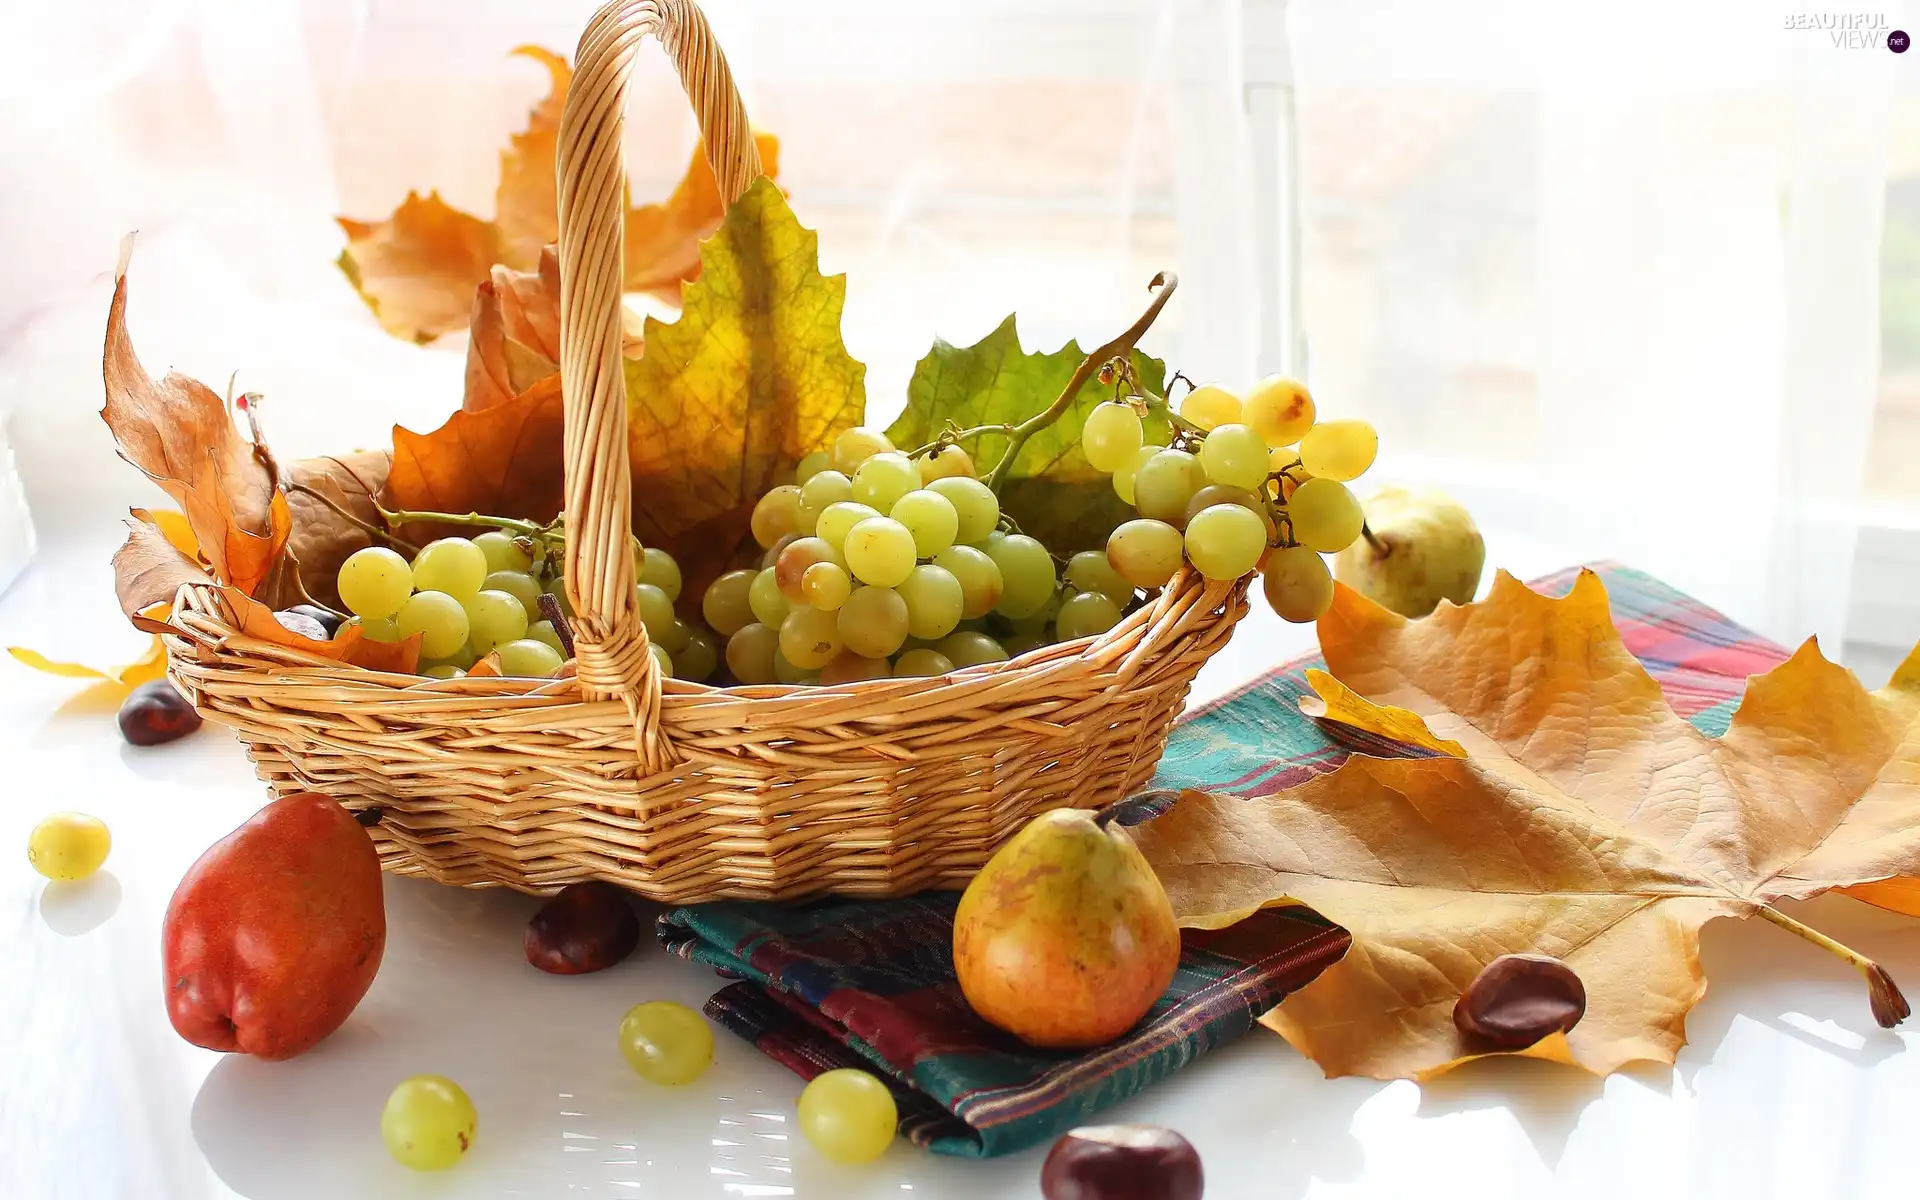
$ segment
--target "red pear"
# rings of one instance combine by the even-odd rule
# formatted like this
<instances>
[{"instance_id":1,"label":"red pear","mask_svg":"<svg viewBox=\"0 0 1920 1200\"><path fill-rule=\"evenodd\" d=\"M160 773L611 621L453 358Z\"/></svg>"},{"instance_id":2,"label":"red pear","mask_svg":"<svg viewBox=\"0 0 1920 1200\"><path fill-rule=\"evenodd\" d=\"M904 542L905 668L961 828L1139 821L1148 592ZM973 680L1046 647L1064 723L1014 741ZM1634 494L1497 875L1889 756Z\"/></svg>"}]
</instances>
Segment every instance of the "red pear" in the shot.
<instances>
[{"instance_id":1,"label":"red pear","mask_svg":"<svg viewBox=\"0 0 1920 1200\"><path fill-rule=\"evenodd\" d=\"M370 838L348 810L323 794L299 793L278 799L206 851L187 872L170 901L163 928L163 964L168 1014L177 1033L198 1046L276 1061L305 1052L341 1025L367 991L381 962L386 933L379 859Z\"/></svg>"}]
</instances>

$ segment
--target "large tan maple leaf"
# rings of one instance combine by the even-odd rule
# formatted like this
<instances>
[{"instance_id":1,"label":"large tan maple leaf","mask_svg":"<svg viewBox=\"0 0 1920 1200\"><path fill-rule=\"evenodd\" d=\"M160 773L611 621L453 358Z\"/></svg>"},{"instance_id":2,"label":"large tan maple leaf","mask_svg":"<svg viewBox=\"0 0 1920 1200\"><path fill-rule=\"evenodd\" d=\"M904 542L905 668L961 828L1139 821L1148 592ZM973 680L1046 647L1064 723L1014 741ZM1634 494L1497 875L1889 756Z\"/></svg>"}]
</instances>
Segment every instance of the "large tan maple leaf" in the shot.
<instances>
[{"instance_id":1,"label":"large tan maple leaf","mask_svg":"<svg viewBox=\"0 0 1920 1200\"><path fill-rule=\"evenodd\" d=\"M1774 904L1864 882L1911 897L1905 878L1920 873L1920 653L1879 697L1808 643L1785 664L1753 679L1726 735L1708 738L1677 715L1613 628L1603 583L1585 572L1565 599L1547 599L1502 573L1487 600L1409 622L1343 587L1318 629L1330 670L1355 696L1324 686L1330 717L1371 728L1414 727L1441 758L1393 760L1354 757L1338 770L1275 796L1247 799L1187 792L1168 814L1134 830L1185 925L1217 928L1271 903L1306 902L1353 933L1349 955L1262 1019L1331 1074L1424 1078L1476 1054L1450 1019L1456 999L1486 964L1503 953L1546 953L1568 962L1586 983L1588 1012L1563 1042L1552 1038L1530 1052L1606 1073L1637 1059L1671 1063L1684 1041L1684 1019L1707 986L1698 957L1698 930L1712 918L1762 916L1839 955L1867 975L1876 1018L1889 1026L1906 1015L1906 1002L1880 967L1778 911Z\"/></svg>"}]
</instances>

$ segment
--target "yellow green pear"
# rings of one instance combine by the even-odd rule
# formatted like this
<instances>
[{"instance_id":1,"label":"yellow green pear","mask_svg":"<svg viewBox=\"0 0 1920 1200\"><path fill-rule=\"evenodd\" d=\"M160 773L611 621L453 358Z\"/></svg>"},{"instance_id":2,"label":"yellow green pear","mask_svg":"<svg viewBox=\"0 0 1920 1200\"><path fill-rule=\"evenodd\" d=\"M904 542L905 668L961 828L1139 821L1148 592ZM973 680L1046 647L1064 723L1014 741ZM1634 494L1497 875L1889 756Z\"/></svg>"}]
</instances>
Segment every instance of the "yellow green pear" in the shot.
<instances>
[{"instance_id":1,"label":"yellow green pear","mask_svg":"<svg viewBox=\"0 0 1920 1200\"><path fill-rule=\"evenodd\" d=\"M1163 887L1129 835L1115 819L1122 805L1099 810L1058 809L1033 819L990 859L964 892L956 913L953 952L957 976L968 1003L983 1019L1034 1046L1079 1049L1109 1042L1134 1026L1169 986L1179 959L1181 937Z\"/></svg>"},{"instance_id":2,"label":"yellow green pear","mask_svg":"<svg viewBox=\"0 0 1920 1200\"><path fill-rule=\"evenodd\" d=\"M1334 577L1395 613L1415 618L1429 614L1443 598L1460 605L1471 601L1477 591L1485 561L1485 543L1469 511L1451 496L1436 490L1387 487L1377 492L1363 504L1369 537L1361 537L1335 558Z\"/></svg>"}]
</instances>

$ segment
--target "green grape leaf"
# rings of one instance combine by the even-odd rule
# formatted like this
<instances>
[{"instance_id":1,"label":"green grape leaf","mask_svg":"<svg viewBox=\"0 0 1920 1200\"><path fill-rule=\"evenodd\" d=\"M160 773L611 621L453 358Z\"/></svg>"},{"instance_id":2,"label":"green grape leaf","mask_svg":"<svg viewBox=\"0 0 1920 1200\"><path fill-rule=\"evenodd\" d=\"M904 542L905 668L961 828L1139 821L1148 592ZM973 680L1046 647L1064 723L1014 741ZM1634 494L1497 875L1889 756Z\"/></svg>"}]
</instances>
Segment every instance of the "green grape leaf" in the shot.
<instances>
[{"instance_id":1,"label":"green grape leaf","mask_svg":"<svg viewBox=\"0 0 1920 1200\"><path fill-rule=\"evenodd\" d=\"M816 233L800 225L776 184L762 176L731 206L716 233L701 246L701 275L684 287L685 307L673 324L646 321L643 357L626 363L635 529L643 544L660 546L675 555L686 579L686 594L697 598L748 534L753 504L806 454L825 447L865 415L865 366L848 355L840 331L846 279L819 273Z\"/></svg>"},{"instance_id":2,"label":"green grape leaf","mask_svg":"<svg viewBox=\"0 0 1920 1200\"><path fill-rule=\"evenodd\" d=\"M932 442L950 423L964 429L989 424L1018 424L1049 406L1066 386L1086 354L1075 341L1051 353L1031 353L1022 349L1012 314L973 346L956 347L940 339L919 363L909 384L906 408L886 434L905 451ZM1090 466L1079 444L1086 415L1100 402L1113 397L1115 388L1090 378L1061 418L1026 441L1003 486L1002 506L1024 530L1057 554L1101 546L1114 526L1137 515L1113 490L1109 476ZM1009 441L1003 434L988 433L969 440L967 447L983 475L1002 457ZM1163 394L1166 364L1135 350L1132 364L1142 387ZM1165 445L1171 433L1163 418L1146 419L1146 440Z\"/></svg>"}]
</instances>

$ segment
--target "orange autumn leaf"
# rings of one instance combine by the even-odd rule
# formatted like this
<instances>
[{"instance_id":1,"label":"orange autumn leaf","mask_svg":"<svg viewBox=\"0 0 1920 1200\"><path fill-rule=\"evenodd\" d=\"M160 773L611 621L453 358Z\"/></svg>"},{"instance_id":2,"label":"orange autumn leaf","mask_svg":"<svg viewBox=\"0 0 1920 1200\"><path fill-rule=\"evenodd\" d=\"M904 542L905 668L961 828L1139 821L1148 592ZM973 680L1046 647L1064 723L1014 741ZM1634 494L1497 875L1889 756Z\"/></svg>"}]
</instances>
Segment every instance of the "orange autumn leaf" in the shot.
<instances>
[{"instance_id":1,"label":"orange autumn leaf","mask_svg":"<svg viewBox=\"0 0 1920 1200\"><path fill-rule=\"evenodd\" d=\"M1476 1052L1453 1027L1452 1006L1482 968L1501 953L1542 953L1565 960L1587 985L1587 1014L1566 1038L1574 1063L1600 1074L1641 1059L1671 1064L1684 1040L1684 1017L1705 991L1698 932L1708 919L1760 916L1838 955L1865 975L1875 1017L1889 1025L1906 1016L1906 1003L1881 967L1781 914L1777 903L1920 871L1920 696L1874 697L1809 643L1777 669L1753 679L1726 735L1710 739L1677 715L1613 628L1603 583L1585 572L1565 599L1543 597L1502 573L1487 600L1409 622L1342 586L1318 630L1330 672L1356 695L1337 710L1364 727L1413 720L1428 738L1455 740L1466 756L1395 760L1353 757L1336 771L1274 796L1246 799L1187 792L1166 815L1133 830L1186 925L1218 927L1274 902L1305 902L1352 932L1348 956L1261 1019L1331 1074L1424 1078ZM1402 710L1368 714L1367 704Z\"/></svg>"},{"instance_id":2,"label":"orange autumn leaf","mask_svg":"<svg viewBox=\"0 0 1920 1200\"><path fill-rule=\"evenodd\" d=\"M551 245L539 255L538 269L527 273L503 266L493 266L490 279L480 284L474 297L462 408L474 412L511 399L559 370L559 283L557 258Z\"/></svg>"},{"instance_id":3,"label":"orange autumn leaf","mask_svg":"<svg viewBox=\"0 0 1920 1200\"><path fill-rule=\"evenodd\" d=\"M338 218L349 240L338 264L385 327L397 336L424 343L472 320L478 340L487 297L476 301L475 290L491 282L497 292L503 287L496 265L527 275L537 271L543 249L557 239L556 139L572 74L565 58L541 47L521 46L513 52L546 66L552 83L548 94L530 111L526 128L512 136L501 156L495 219L490 222L452 207L431 193L423 200L413 193L387 220L374 222ZM685 177L665 202L631 208L627 216L626 291L645 291L677 304L681 283L699 272L698 242L718 227L725 210L703 149L696 147ZM756 135L767 175L777 172L778 142L770 135ZM486 392L478 407L516 395L533 381L522 372L517 389ZM497 347L488 352L497 359L506 352ZM552 319L557 327L557 291ZM557 362L557 346L546 357Z\"/></svg>"},{"instance_id":4,"label":"orange autumn leaf","mask_svg":"<svg viewBox=\"0 0 1920 1200\"><path fill-rule=\"evenodd\" d=\"M145 473L179 504L202 554L217 579L250 594L266 580L278 562L291 531L291 513L266 449L242 435L224 401L203 383L172 371L157 382L146 373L135 353L124 321L127 301L126 257L130 243L124 247L108 320L103 360L106 402L101 415L113 433L121 456Z\"/></svg>"},{"instance_id":5,"label":"orange autumn leaf","mask_svg":"<svg viewBox=\"0 0 1920 1200\"><path fill-rule=\"evenodd\" d=\"M559 375L551 375L510 400L478 411L456 411L442 427L423 435L395 427L393 457L381 500L389 510L410 510L465 514L470 512L517 517L545 522L557 515L564 500L563 452L564 418Z\"/></svg>"}]
</instances>

